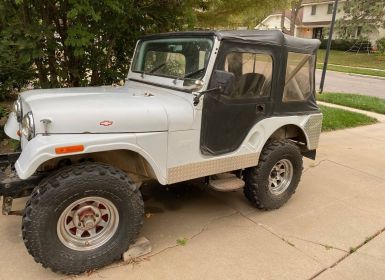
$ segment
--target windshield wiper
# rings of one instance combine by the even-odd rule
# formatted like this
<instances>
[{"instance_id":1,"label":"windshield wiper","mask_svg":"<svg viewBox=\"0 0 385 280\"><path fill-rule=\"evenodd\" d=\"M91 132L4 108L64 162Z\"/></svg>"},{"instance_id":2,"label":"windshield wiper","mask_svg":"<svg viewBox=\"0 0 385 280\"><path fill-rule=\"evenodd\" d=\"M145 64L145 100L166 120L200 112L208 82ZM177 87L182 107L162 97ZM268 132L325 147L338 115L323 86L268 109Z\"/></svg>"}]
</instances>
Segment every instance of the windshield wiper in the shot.
<instances>
[{"instance_id":1,"label":"windshield wiper","mask_svg":"<svg viewBox=\"0 0 385 280\"><path fill-rule=\"evenodd\" d=\"M176 84L178 80L190 79L191 80L199 80L198 78L194 79L190 78L189 77L194 75L202 71L206 70L206 67L202 67L204 68L201 68L192 72L188 73L181 77L176 77L173 81L174 84Z\"/></svg>"},{"instance_id":2,"label":"windshield wiper","mask_svg":"<svg viewBox=\"0 0 385 280\"><path fill-rule=\"evenodd\" d=\"M205 70L206 70L206 67L202 67L204 68L201 68L192 72L185 74L182 78L182 79L187 78L188 78Z\"/></svg>"},{"instance_id":3,"label":"windshield wiper","mask_svg":"<svg viewBox=\"0 0 385 280\"><path fill-rule=\"evenodd\" d=\"M166 65L166 63L162 63L160 64L149 71L145 73L151 73L149 74L153 73L162 68Z\"/></svg>"}]
</instances>

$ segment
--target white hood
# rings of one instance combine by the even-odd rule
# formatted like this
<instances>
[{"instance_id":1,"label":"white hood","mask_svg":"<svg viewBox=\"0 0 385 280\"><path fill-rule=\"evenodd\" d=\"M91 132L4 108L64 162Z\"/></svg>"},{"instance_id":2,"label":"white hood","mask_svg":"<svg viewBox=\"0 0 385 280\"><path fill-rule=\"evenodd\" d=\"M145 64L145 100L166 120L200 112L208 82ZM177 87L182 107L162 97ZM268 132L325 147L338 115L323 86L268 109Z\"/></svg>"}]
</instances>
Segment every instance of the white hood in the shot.
<instances>
[{"instance_id":1,"label":"white hood","mask_svg":"<svg viewBox=\"0 0 385 280\"><path fill-rule=\"evenodd\" d=\"M32 111L35 124L36 134L44 133L45 129L41 120L46 119L52 121L48 126L48 133L123 133L183 130L191 129L194 117L194 109L191 94L131 82L130 84L123 87L99 87L32 90L22 94L24 115L27 111Z\"/></svg>"}]
</instances>

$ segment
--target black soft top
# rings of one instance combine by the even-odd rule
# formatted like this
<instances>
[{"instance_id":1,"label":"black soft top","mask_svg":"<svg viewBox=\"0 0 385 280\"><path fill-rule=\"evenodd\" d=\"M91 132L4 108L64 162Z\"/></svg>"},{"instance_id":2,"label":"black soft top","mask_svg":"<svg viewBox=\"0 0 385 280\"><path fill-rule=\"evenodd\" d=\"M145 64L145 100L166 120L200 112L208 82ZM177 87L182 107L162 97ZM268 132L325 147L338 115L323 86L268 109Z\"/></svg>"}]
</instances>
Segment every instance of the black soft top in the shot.
<instances>
[{"instance_id":1,"label":"black soft top","mask_svg":"<svg viewBox=\"0 0 385 280\"><path fill-rule=\"evenodd\" d=\"M313 54L318 48L321 42L317 39L305 39L287 35L278 30L235 30L233 31L197 31L177 32L173 32L150 35L143 36L141 39L150 39L163 38L173 36L189 37L190 36L215 36L222 41L238 41L262 44L263 45L271 45L285 47L289 51Z\"/></svg>"}]
</instances>

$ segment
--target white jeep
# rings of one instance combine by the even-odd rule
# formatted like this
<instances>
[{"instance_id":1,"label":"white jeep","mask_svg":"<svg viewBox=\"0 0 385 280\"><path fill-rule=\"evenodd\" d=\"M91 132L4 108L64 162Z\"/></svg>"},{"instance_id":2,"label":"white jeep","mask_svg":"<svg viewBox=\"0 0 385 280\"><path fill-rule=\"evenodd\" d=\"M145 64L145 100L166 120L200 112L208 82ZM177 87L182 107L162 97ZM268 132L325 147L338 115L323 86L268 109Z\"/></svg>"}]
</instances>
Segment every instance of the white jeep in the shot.
<instances>
[{"instance_id":1,"label":"white jeep","mask_svg":"<svg viewBox=\"0 0 385 280\"><path fill-rule=\"evenodd\" d=\"M207 186L220 191L229 191L242 188L247 199L257 208L267 210L279 208L292 196L300 180L302 169L302 155L314 159L321 130L322 116L315 100L315 66L319 40L301 39L287 36L279 31L236 31L212 32L207 31L170 33L146 36L138 41L131 67L123 87L98 87L33 90L22 93L16 102L5 126L6 135L21 141L21 153L0 155L0 165L7 168L2 174L0 193L3 198L3 214L12 214L12 199L30 195L22 215L22 232L25 245L36 261L55 271L67 274L76 274L104 266L120 258L139 233L143 222L144 206L140 190L141 183L147 180L157 180L161 186L203 177Z\"/></svg>"}]
</instances>

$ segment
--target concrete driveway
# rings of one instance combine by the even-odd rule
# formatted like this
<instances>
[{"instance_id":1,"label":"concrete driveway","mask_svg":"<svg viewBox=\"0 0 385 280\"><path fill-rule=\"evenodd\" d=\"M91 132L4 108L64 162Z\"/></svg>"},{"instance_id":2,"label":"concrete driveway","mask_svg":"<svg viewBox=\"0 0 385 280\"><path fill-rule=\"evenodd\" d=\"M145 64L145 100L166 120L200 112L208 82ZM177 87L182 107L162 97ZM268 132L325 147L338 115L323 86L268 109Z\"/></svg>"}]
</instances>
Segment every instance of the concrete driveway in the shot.
<instances>
[{"instance_id":1,"label":"concrete driveway","mask_svg":"<svg viewBox=\"0 0 385 280\"><path fill-rule=\"evenodd\" d=\"M75 279L258 279L342 279L385 279L385 182L385 122L376 125L322 134L318 156L315 162L306 159L303 177L297 192L283 208L270 212L262 212L251 207L243 197L242 192L220 193L208 190L201 183L184 184L174 187L148 186L144 191L146 202L146 218L142 234L152 242L153 253L132 263L118 263ZM20 230L20 217L10 216L0 216L0 279L69 279L65 276L55 274L35 263L24 248ZM178 238L187 240L184 246L177 245Z\"/></svg>"},{"instance_id":2,"label":"concrete driveway","mask_svg":"<svg viewBox=\"0 0 385 280\"><path fill-rule=\"evenodd\" d=\"M376 78L344 73L332 71L327 71L325 80L324 91L327 92L355 93L365 95L383 98L385 98L385 78ZM317 69L316 72L316 90L318 90L322 71Z\"/></svg>"}]
</instances>

